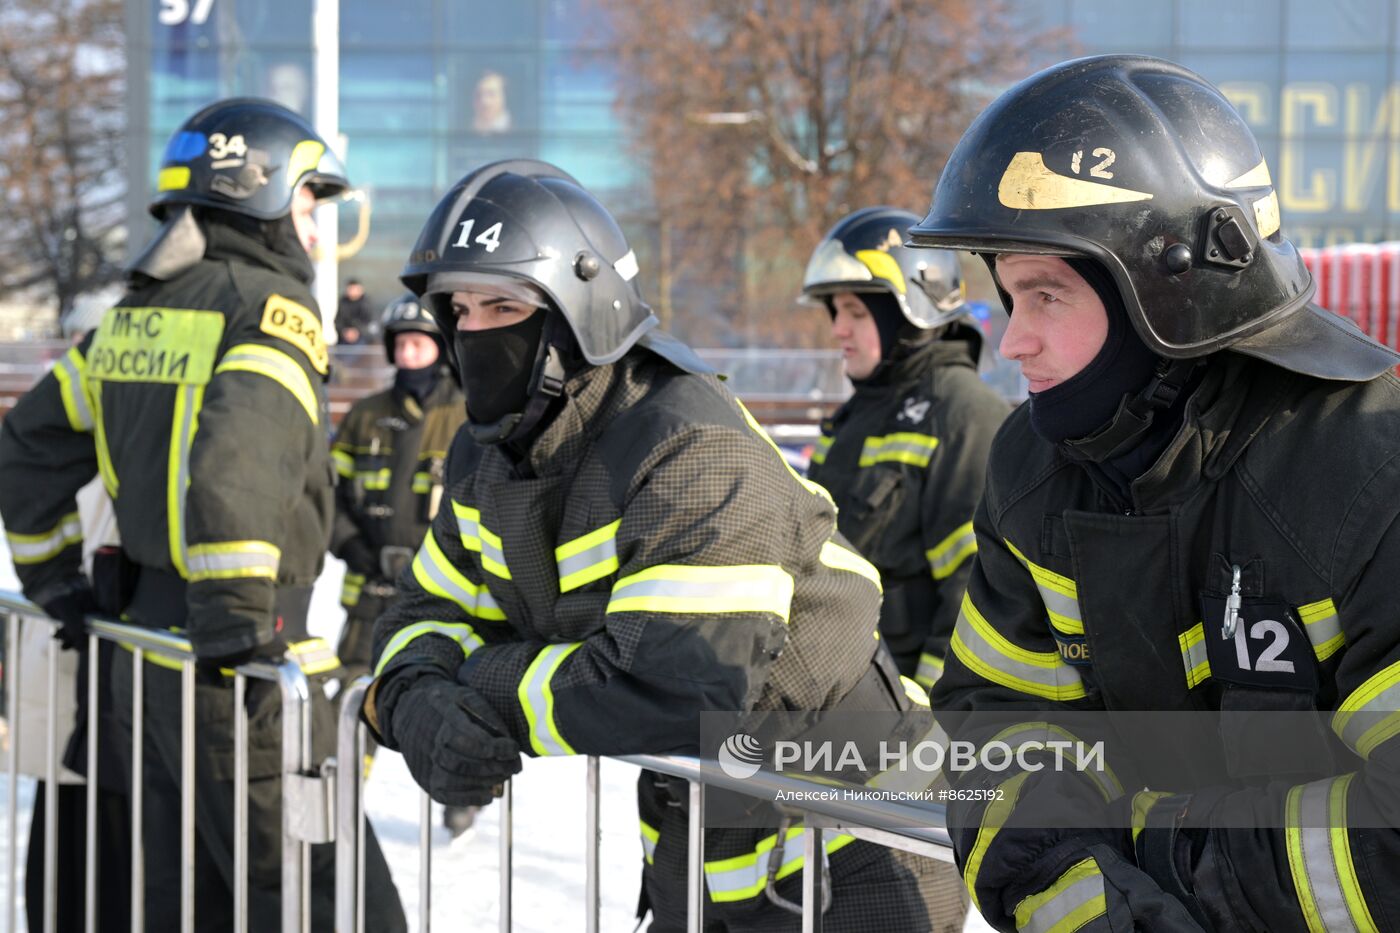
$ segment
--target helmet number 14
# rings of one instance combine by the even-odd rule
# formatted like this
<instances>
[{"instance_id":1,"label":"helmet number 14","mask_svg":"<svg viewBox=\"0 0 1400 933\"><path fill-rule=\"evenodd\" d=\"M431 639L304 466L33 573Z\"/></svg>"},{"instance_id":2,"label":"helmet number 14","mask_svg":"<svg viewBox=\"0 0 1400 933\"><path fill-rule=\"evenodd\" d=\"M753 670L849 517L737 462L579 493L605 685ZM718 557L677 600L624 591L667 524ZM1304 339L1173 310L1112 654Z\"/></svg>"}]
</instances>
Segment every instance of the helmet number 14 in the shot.
<instances>
[{"instance_id":1,"label":"helmet number 14","mask_svg":"<svg viewBox=\"0 0 1400 933\"><path fill-rule=\"evenodd\" d=\"M475 218L470 218L460 223L460 233L457 239L452 245L458 248L470 248L471 242L483 245L488 253L493 253L499 246L503 223L497 222L478 235L473 242L470 238L475 222Z\"/></svg>"}]
</instances>

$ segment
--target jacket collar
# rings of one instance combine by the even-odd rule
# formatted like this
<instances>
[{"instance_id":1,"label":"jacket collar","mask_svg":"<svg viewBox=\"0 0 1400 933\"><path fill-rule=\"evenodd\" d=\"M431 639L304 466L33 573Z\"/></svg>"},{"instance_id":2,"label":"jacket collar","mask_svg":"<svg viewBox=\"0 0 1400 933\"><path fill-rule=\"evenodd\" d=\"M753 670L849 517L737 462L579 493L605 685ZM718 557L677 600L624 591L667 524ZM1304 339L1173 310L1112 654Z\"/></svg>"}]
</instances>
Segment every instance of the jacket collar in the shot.
<instances>
[{"instance_id":1,"label":"jacket collar","mask_svg":"<svg viewBox=\"0 0 1400 933\"><path fill-rule=\"evenodd\" d=\"M254 266L292 277L305 284L309 284L314 276L314 268L305 253L295 256L277 252L247 234L224 223L207 223L204 228L207 240L205 258L213 260L226 260Z\"/></svg>"}]
</instances>

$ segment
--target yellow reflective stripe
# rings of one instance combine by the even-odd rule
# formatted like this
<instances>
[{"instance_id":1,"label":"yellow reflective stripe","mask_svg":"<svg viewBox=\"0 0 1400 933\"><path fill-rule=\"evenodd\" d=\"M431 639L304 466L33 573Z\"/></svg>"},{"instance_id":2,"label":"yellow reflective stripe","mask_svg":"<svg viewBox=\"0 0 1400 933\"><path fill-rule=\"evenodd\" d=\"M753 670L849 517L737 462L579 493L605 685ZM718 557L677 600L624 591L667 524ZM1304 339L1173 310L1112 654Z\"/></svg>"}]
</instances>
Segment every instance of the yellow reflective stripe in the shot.
<instances>
[{"instance_id":1,"label":"yellow reflective stripe","mask_svg":"<svg viewBox=\"0 0 1400 933\"><path fill-rule=\"evenodd\" d=\"M1070 867L1050 887L1039 893L1026 898L1016 905L1014 914L1018 933L1072 933L1106 912L1106 896L1103 877L1093 857L1083 860Z\"/></svg>"},{"instance_id":2,"label":"yellow reflective stripe","mask_svg":"<svg viewBox=\"0 0 1400 933\"><path fill-rule=\"evenodd\" d=\"M924 689L931 690L933 686L942 675L944 668L944 663L942 659L932 654L924 652L920 656L915 674L915 681Z\"/></svg>"},{"instance_id":3,"label":"yellow reflective stripe","mask_svg":"<svg viewBox=\"0 0 1400 933\"><path fill-rule=\"evenodd\" d=\"M565 593L603 578L616 571L619 565L616 547L616 535L621 523L619 519L555 548L560 593Z\"/></svg>"},{"instance_id":4,"label":"yellow reflective stripe","mask_svg":"<svg viewBox=\"0 0 1400 933\"><path fill-rule=\"evenodd\" d=\"M458 524L459 535L464 549L477 552L481 552L480 527L480 514L478 509L469 507L452 499L452 508Z\"/></svg>"},{"instance_id":5,"label":"yellow reflective stripe","mask_svg":"<svg viewBox=\"0 0 1400 933\"><path fill-rule=\"evenodd\" d=\"M299 402L314 425L319 424L319 400L305 371L289 354L274 348L259 344L246 343L232 347L224 356L214 371L216 375L225 372L242 371L264 376L282 386Z\"/></svg>"},{"instance_id":6,"label":"yellow reflective stripe","mask_svg":"<svg viewBox=\"0 0 1400 933\"><path fill-rule=\"evenodd\" d=\"M68 350L56 363L53 371L59 386L61 400L70 425L75 432L90 433L94 427L94 417L88 398L88 391L86 383L86 360L76 346Z\"/></svg>"},{"instance_id":7,"label":"yellow reflective stripe","mask_svg":"<svg viewBox=\"0 0 1400 933\"><path fill-rule=\"evenodd\" d=\"M795 479L810 493L823 499L835 509L835 505L828 491L819 484L799 474L791 465L771 437L759 424L742 402L734 397L734 401L749 427L765 441L791 476Z\"/></svg>"},{"instance_id":8,"label":"yellow reflective stripe","mask_svg":"<svg viewBox=\"0 0 1400 933\"><path fill-rule=\"evenodd\" d=\"M969 521L956 529L935 547L925 552L934 580L943 580L953 574L966 559L977 552L977 543L972 521Z\"/></svg>"},{"instance_id":9,"label":"yellow reflective stripe","mask_svg":"<svg viewBox=\"0 0 1400 933\"><path fill-rule=\"evenodd\" d=\"M1178 637L1188 688L1193 688L1208 679L1211 673L1204 637L1204 623L1198 623L1186 632L1179 633Z\"/></svg>"},{"instance_id":10,"label":"yellow reflective stripe","mask_svg":"<svg viewBox=\"0 0 1400 933\"><path fill-rule=\"evenodd\" d=\"M89 401L92 407L94 418L94 434L95 450L100 474L105 489L110 498L116 499L119 491L119 482L111 458L109 446L106 439L102 403L102 384L98 381L88 382L89 392Z\"/></svg>"},{"instance_id":11,"label":"yellow reflective stripe","mask_svg":"<svg viewBox=\"0 0 1400 933\"><path fill-rule=\"evenodd\" d=\"M1059 740L1074 744L1084 744L1084 740L1065 728L1045 721L1027 721L1010 726L995 735L987 744L1002 743L1012 748L1018 756L1023 746L1033 745L1033 751L1042 751L1047 742ZM1112 768L1105 766L1102 771L1095 768L1086 768L1078 772L1079 776L1091 781L1107 803L1123 795L1124 789Z\"/></svg>"},{"instance_id":12,"label":"yellow reflective stripe","mask_svg":"<svg viewBox=\"0 0 1400 933\"><path fill-rule=\"evenodd\" d=\"M413 640L426 635L439 635L455 641L463 650L464 658L483 645L482 640L470 625L459 623L449 623L438 621L424 621L409 625L397 631L388 641L374 671L374 676L378 677L385 669L394 656L406 648Z\"/></svg>"},{"instance_id":13,"label":"yellow reflective stripe","mask_svg":"<svg viewBox=\"0 0 1400 933\"><path fill-rule=\"evenodd\" d=\"M453 602L474 618L503 621L506 617L485 585L478 586L465 577L445 556L435 539L435 532L430 529L412 564L412 570L415 578L425 591Z\"/></svg>"},{"instance_id":14,"label":"yellow reflective stripe","mask_svg":"<svg viewBox=\"0 0 1400 933\"><path fill-rule=\"evenodd\" d=\"M362 480L365 489L379 491L388 490L391 479L391 470L387 467L375 470L358 471L353 474L355 479Z\"/></svg>"},{"instance_id":15,"label":"yellow reflective stripe","mask_svg":"<svg viewBox=\"0 0 1400 933\"><path fill-rule=\"evenodd\" d=\"M820 560L824 565L833 569L852 572L864 577L872 583L883 593L882 583L878 570L856 552L831 540L823 543L820 553Z\"/></svg>"},{"instance_id":16,"label":"yellow reflective stripe","mask_svg":"<svg viewBox=\"0 0 1400 933\"><path fill-rule=\"evenodd\" d=\"M528 723L531 747L539 755L573 755L575 751L560 734L554 714L554 695L550 680L567 657L583 645L577 642L550 645L541 650L524 673L517 690L517 696Z\"/></svg>"},{"instance_id":17,"label":"yellow reflective stripe","mask_svg":"<svg viewBox=\"0 0 1400 933\"><path fill-rule=\"evenodd\" d=\"M1030 572L1046 609L1051 625L1063 634L1074 635L1084 635L1084 629L1077 594L1077 586L1074 580L1033 563L1008 539L1003 538L1004 542L1014 555Z\"/></svg>"},{"instance_id":18,"label":"yellow reflective stripe","mask_svg":"<svg viewBox=\"0 0 1400 933\"><path fill-rule=\"evenodd\" d=\"M344 577L340 600L342 605L350 608L357 605L361 596L363 585L366 579L364 575L347 572Z\"/></svg>"},{"instance_id":19,"label":"yellow reflective stripe","mask_svg":"<svg viewBox=\"0 0 1400 933\"><path fill-rule=\"evenodd\" d=\"M288 643L288 651L296 661L304 674L313 675L324 673L339 668L342 664L328 642L321 637L313 637L306 640Z\"/></svg>"},{"instance_id":20,"label":"yellow reflective stripe","mask_svg":"<svg viewBox=\"0 0 1400 933\"><path fill-rule=\"evenodd\" d=\"M1023 784L1032 772L1023 771L998 785L1001 795L989 802L984 811L973 848L970 853L964 869L964 882L974 906L980 911L980 903L976 888L976 884L982 863L996 835L1013 811Z\"/></svg>"},{"instance_id":21,"label":"yellow reflective stripe","mask_svg":"<svg viewBox=\"0 0 1400 933\"><path fill-rule=\"evenodd\" d=\"M34 534L6 532L13 562L17 565L35 564L54 558L69 546L82 544L83 536L79 512L65 514L51 530Z\"/></svg>"},{"instance_id":22,"label":"yellow reflective stripe","mask_svg":"<svg viewBox=\"0 0 1400 933\"><path fill-rule=\"evenodd\" d=\"M929 694L924 687L915 680L907 676L901 675L900 679L902 687L907 698L917 705L926 708L930 706Z\"/></svg>"},{"instance_id":23,"label":"yellow reflective stripe","mask_svg":"<svg viewBox=\"0 0 1400 933\"><path fill-rule=\"evenodd\" d=\"M511 574L505 562L501 538L479 523L479 536L481 544L481 561L483 569L502 579L511 580Z\"/></svg>"},{"instance_id":24,"label":"yellow reflective stripe","mask_svg":"<svg viewBox=\"0 0 1400 933\"><path fill-rule=\"evenodd\" d=\"M425 494L430 492L433 484L431 474L423 472L418 472L413 475L411 491L416 494Z\"/></svg>"},{"instance_id":25,"label":"yellow reflective stripe","mask_svg":"<svg viewBox=\"0 0 1400 933\"><path fill-rule=\"evenodd\" d=\"M1379 929L1370 913L1353 863L1346 820L1346 797L1353 774L1348 774L1290 788L1286 800L1285 830L1290 871L1308 929L1312 933L1368 933Z\"/></svg>"},{"instance_id":26,"label":"yellow reflective stripe","mask_svg":"<svg viewBox=\"0 0 1400 933\"><path fill-rule=\"evenodd\" d=\"M1325 660L1345 645L1345 639L1341 629L1338 614L1332 599L1329 598L1300 606L1298 612L1318 660Z\"/></svg>"},{"instance_id":27,"label":"yellow reflective stripe","mask_svg":"<svg viewBox=\"0 0 1400 933\"><path fill-rule=\"evenodd\" d=\"M859 467L867 467L882 462L898 462L926 468L931 460L932 454L939 442L938 437L912 432L897 432L883 436L866 437L858 463Z\"/></svg>"},{"instance_id":28,"label":"yellow reflective stripe","mask_svg":"<svg viewBox=\"0 0 1400 933\"><path fill-rule=\"evenodd\" d=\"M1340 704L1332 720L1332 730L1365 760L1377 746L1400 733L1400 660L1386 667L1369 678Z\"/></svg>"},{"instance_id":29,"label":"yellow reflective stripe","mask_svg":"<svg viewBox=\"0 0 1400 933\"><path fill-rule=\"evenodd\" d=\"M747 612L771 613L788 622L794 588L793 577L777 565L699 566L684 565L657 565L616 581L606 612L652 612L709 614Z\"/></svg>"},{"instance_id":30,"label":"yellow reflective stripe","mask_svg":"<svg viewBox=\"0 0 1400 933\"><path fill-rule=\"evenodd\" d=\"M1151 809L1163 798L1172 796L1169 792L1153 791L1144 790L1135 794L1132 799L1131 810L1131 830L1132 838L1135 844L1139 835L1146 826L1147 817Z\"/></svg>"},{"instance_id":31,"label":"yellow reflective stripe","mask_svg":"<svg viewBox=\"0 0 1400 933\"><path fill-rule=\"evenodd\" d=\"M1020 647L1007 640L988 623L965 594L950 646L961 662L984 679L1021 692L1058 701L1082 698L1087 693L1078 673L1073 667L1062 662L1057 651L1035 652Z\"/></svg>"},{"instance_id":32,"label":"yellow reflective stripe","mask_svg":"<svg viewBox=\"0 0 1400 933\"><path fill-rule=\"evenodd\" d=\"M721 860L705 862L704 867L706 886L709 891L711 901L718 903L735 902L756 897L767 887L769 854L777 844L777 835L773 834L760 841L752 852ZM781 864L773 879L780 880L802 869L805 861L805 827L790 828L785 835ZM824 856L828 856L854 841L854 837L844 834L829 835L824 844Z\"/></svg>"},{"instance_id":33,"label":"yellow reflective stripe","mask_svg":"<svg viewBox=\"0 0 1400 933\"><path fill-rule=\"evenodd\" d=\"M265 578L275 580L280 562L280 548L268 542L252 540L191 544L187 556L190 583L216 579L253 578Z\"/></svg>"},{"instance_id":34,"label":"yellow reflective stripe","mask_svg":"<svg viewBox=\"0 0 1400 933\"><path fill-rule=\"evenodd\" d=\"M332 459L339 476L349 479L353 477L355 473L353 456L340 447L337 447L332 449Z\"/></svg>"},{"instance_id":35,"label":"yellow reflective stripe","mask_svg":"<svg viewBox=\"0 0 1400 933\"><path fill-rule=\"evenodd\" d=\"M811 454L811 462L818 465L823 464L834 441L834 436L822 435L817 441Z\"/></svg>"},{"instance_id":36,"label":"yellow reflective stripe","mask_svg":"<svg viewBox=\"0 0 1400 933\"><path fill-rule=\"evenodd\" d=\"M190 478L190 453L198 422L198 415L202 406L204 385L181 385L177 388L172 415L171 435L167 453L167 525L168 545L173 566L181 577L189 577L189 563L186 530L187 494Z\"/></svg>"},{"instance_id":37,"label":"yellow reflective stripe","mask_svg":"<svg viewBox=\"0 0 1400 933\"><path fill-rule=\"evenodd\" d=\"M640 824L640 832L645 862L649 865L654 864L654 856L656 847L659 841L659 830L643 820L639 820Z\"/></svg>"}]
</instances>

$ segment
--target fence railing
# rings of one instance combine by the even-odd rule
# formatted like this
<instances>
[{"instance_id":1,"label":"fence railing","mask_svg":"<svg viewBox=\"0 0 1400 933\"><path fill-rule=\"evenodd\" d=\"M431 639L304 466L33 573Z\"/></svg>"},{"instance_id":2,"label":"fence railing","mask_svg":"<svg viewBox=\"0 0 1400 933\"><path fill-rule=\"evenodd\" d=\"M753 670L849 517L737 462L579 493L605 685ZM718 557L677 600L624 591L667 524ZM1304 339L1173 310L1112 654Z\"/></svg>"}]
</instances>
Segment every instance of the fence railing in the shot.
<instances>
[{"instance_id":1,"label":"fence railing","mask_svg":"<svg viewBox=\"0 0 1400 933\"><path fill-rule=\"evenodd\" d=\"M234 857L233 915L236 930L248 929L248 717L244 701L248 677L278 684L282 699L282 930L286 933L310 929L310 843L329 841L331 775L311 760L311 690L305 674L294 660L278 664L258 661L237 667L230 699L234 705L235 741ZM144 657L150 652L181 664L180 933L194 932L195 798L195 659L188 641L171 633L92 617L88 624L88 657L97 658L99 640L113 641L130 649L132 668L132 744L130 785L131 841L131 930L144 930L143 814L145 785L143 775L144 706ZM18 715L20 685L26 674L18 662L21 624L59 625L21 596L0 590L0 611L6 618L5 676L11 721L7 797L9 828L6 844L8 883L6 911L10 930L18 930L18 764L23 725ZM99 664L88 664L86 821L85 830L85 930L98 930L96 881L99 714ZM58 794L50 794L44 821L44 932L50 933L56 925ZM59 786L57 645L49 652L46 730L46 783L51 789Z\"/></svg>"},{"instance_id":2,"label":"fence railing","mask_svg":"<svg viewBox=\"0 0 1400 933\"><path fill-rule=\"evenodd\" d=\"M705 796L710 787L758 797L775 797L779 792L805 803L794 810L805 820L802 917L802 933L821 931L825 832L847 834L875 844L949 862L953 860L951 841L945 827L946 808L940 804L907 804L889 799L812 799L811 790L830 790L829 786L796 776L761 770L749 777L735 779L695 758L680 756L628 755L616 759L689 782L687 905L688 933L701 933L705 900L704 861ZM362 769L341 768L337 792L337 931L359 933L363 930L364 825ZM585 818L585 928L588 933L600 931L600 770L597 756L589 756L587 764ZM345 688L346 701L339 720L338 755L341 761L360 761L366 734L357 714L372 678L365 675ZM509 781L500 800L500 932L511 932L512 795ZM428 794L420 792L420 932L430 931L431 825ZM876 826L896 826L900 829L881 829Z\"/></svg>"},{"instance_id":3,"label":"fence railing","mask_svg":"<svg viewBox=\"0 0 1400 933\"><path fill-rule=\"evenodd\" d=\"M297 663L254 662L236 668L232 693L235 711L234 930L248 930L248 718L244 703L247 677L276 682L282 695L282 880L281 923L283 933L310 929L310 844L336 842L336 929L342 933L364 930L365 862L364 758L366 734L358 714L371 679L363 676L342 689L334 760L313 761L311 737L311 686ZM706 790L711 787L753 796L784 794L805 802L796 812L805 820L802 919L803 933L821 931L825 832L840 833L921 856L952 861L943 806L863 799L816 799L804 793L828 787L800 777L764 771L740 780L688 757L635 755L617 759L689 782L687 930L701 932L705 901L704 838ZM132 652L133 690L130 804L132 833L131 930L145 929L142 827L143 791L141 746L144 728L143 675L147 652L181 663L181 933L194 931L195 762L194 755L195 660L188 641L171 633L94 618L89 620L88 650L95 659L100 639L120 643ZM17 716L21 678L33 675L17 665L21 624L58 625L21 596L0 590L0 613L6 618L4 678L11 720L8 762L7 915L10 930L18 930L18 764L22 725ZM85 839L85 930L96 931L97 792L99 664L88 664L88 763ZM585 922L588 933L600 930L600 761L589 756L586 781ZM512 930L513 788L507 781L499 807L500 931ZM51 933L56 926L58 794L44 812L44 932ZM432 881L431 810L428 794L420 792L419 873L419 931L430 931ZM45 775L49 787L58 787L59 758L57 649L49 651Z\"/></svg>"}]
</instances>

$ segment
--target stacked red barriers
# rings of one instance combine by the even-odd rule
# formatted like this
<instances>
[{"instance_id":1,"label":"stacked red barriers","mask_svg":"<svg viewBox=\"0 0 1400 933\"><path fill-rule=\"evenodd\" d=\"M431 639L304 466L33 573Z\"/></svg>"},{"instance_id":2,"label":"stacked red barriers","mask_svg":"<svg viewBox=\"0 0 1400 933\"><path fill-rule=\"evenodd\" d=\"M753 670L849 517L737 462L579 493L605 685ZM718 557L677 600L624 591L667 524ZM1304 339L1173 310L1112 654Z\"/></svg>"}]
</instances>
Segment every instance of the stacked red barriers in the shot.
<instances>
[{"instance_id":1,"label":"stacked red barriers","mask_svg":"<svg viewBox=\"0 0 1400 933\"><path fill-rule=\"evenodd\" d=\"M1366 332L1388 346L1400 349L1400 241L1376 244L1351 244L1299 251L1317 284L1314 300L1318 305L1350 319Z\"/></svg>"}]
</instances>

